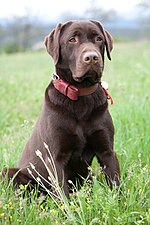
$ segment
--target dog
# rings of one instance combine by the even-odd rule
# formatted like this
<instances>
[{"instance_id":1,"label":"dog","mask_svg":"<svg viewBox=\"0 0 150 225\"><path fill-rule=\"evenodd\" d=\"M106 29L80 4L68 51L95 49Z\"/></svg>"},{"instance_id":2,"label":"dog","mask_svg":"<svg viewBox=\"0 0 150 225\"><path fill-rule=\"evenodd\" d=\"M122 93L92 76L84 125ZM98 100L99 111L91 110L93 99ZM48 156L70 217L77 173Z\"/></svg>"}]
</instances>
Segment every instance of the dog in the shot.
<instances>
[{"instance_id":1,"label":"dog","mask_svg":"<svg viewBox=\"0 0 150 225\"><path fill-rule=\"evenodd\" d=\"M56 70L52 80L46 89L44 101L41 114L34 128L33 132L24 149L19 164L17 168L9 168L7 174L9 179L13 178L14 184L21 184L25 185L29 183L34 186L36 182L33 177L37 175L34 169L39 173L43 184L48 189L52 188L55 193L54 184L47 182L49 175L48 170L53 174L53 169L47 158L50 157L45 145L47 145L56 170L59 185L67 197L69 197L70 187L69 181L76 185L77 181L82 186L89 173L89 168L94 157L96 156L104 174L107 182L112 190L114 184L118 188L120 181L120 172L119 163L116 154L113 149L114 139L114 128L112 120L108 110L108 92L102 87L101 80L104 67L104 56L106 51L108 59L111 60L111 51L113 47L113 41L111 35L104 28L100 22L91 20L87 21L70 21L63 24L58 24L54 30L45 38L45 44L47 51L54 60ZM34 152L39 149L46 166L45 166L40 158ZM6 174L5 170L2 175Z\"/></svg>"}]
</instances>

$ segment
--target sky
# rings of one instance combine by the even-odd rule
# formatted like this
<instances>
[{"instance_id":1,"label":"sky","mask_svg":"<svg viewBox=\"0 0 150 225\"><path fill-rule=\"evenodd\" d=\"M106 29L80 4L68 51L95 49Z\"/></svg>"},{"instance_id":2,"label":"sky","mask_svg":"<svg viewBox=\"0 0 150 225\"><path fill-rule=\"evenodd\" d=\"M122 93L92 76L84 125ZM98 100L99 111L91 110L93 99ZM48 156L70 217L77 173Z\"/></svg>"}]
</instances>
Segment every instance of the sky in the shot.
<instances>
[{"instance_id":1,"label":"sky","mask_svg":"<svg viewBox=\"0 0 150 225\"><path fill-rule=\"evenodd\" d=\"M124 14L129 13L133 10L134 10L135 5L141 1L139 0L73 0L75 1L69 0L0 0L0 19L3 18L8 18L15 15L19 16L23 16L27 10L31 11L33 15L41 16L41 17L52 20L57 20L61 14L67 11L74 14L75 15L80 15L88 8L95 3L97 5L101 6L105 9L114 9L119 12Z\"/></svg>"}]
</instances>

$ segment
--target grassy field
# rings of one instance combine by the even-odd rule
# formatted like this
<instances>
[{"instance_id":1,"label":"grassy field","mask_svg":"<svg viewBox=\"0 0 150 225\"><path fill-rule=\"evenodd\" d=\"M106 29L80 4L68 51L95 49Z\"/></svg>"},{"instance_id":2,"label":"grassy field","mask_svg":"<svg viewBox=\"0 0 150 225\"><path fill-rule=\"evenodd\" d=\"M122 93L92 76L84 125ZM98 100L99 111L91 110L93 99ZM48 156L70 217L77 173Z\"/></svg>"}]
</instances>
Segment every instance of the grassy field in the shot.
<instances>
[{"instance_id":1,"label":"grassy field","mask_svg":"<svg viewBox=\"0 0 150 225\"><path fill-rule=\"evenodd\" d=\"M115 104L109 108L113 118L115 126L115 148L120 162L122 179L121 186L121 194L109 190L102 175L97 179L100 170L95 159L92 169L95 173L94 182L93 186L85 183L84 187L78 192L70 197L69 203L64 199L56 204L50 197L43 201L43 196L37 198L36 193L31 193L30 200L28 196L22 197L25 187L20 186L20 189L14 191L12 187L5 184L0 181L0 224L29 225L56 225L54 224L77 225L134 225L139 224L148 225L150 220L150 201L149 171L150 121L150 108L149 93L150 79L149 75L150 67L150 44L141 42L139 43L124 43L116 44L112 56L112 62L106 60L106 64L103 79L109 83L109 88L110 92L113 97ZM46 52L28 52L9 55L0 55L0 170L5 166L15 167L17 164L24 145L30 135L35 122L40 112L45 89L51 78L54 68L52 62Z\"/></svg>"}]
</instances>

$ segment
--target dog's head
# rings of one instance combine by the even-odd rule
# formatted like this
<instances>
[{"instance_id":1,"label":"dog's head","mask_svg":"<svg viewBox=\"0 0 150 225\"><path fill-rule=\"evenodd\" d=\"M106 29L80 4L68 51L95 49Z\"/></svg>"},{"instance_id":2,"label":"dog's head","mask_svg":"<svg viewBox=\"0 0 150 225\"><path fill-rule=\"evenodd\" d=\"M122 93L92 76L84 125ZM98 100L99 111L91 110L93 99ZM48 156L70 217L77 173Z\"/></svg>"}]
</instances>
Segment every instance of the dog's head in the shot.
<instances>
[{"instance_id":1,"label":"dog's head","mask_svg":"<svg viewBox=\"0 0 150 225\"><path fill-rule=\"evenodd\" d=\"M113 47L112 37L111 36L98 21L72 21L62 24L58 24L56 28L45 38L45 43L48 53L53 57L56 68L56 72L64 79L71 83L78 84L85 83L91 85L98 82L101 78L104 66L104 52L106 48L108 58L111 60L110 53ZM65 74L69 74L69 76L65 77Z\"/></svg>"}]
</instances>

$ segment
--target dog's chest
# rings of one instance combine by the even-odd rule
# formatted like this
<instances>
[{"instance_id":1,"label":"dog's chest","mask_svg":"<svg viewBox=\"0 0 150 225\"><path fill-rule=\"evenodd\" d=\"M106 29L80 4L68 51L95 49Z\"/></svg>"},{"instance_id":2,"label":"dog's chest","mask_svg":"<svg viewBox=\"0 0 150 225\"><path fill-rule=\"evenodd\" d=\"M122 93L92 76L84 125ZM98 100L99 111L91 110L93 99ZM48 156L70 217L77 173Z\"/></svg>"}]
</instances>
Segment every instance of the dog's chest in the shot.
<instances>
[{"instance_id":1,"label":"dog's chest","mask_svg":"<svg viewBox=\"0 0 150 225\"><path fill-rule=\"evenodd\" d=\"M69 129L67 129L74 139L75 137L76 139L76 140L81 149L84 149L87 145L89 141L89 138L90 140L92 135L93 137L93 134L99 130L101 130L103 125L102 125L100 120L98 118L98 120L96 119L92 119L94 120L86 121L79 121L75 123L74 121L74 126L70 127L67 128Z\"/></svg>"}]
</instances>

